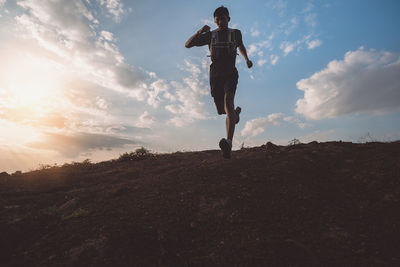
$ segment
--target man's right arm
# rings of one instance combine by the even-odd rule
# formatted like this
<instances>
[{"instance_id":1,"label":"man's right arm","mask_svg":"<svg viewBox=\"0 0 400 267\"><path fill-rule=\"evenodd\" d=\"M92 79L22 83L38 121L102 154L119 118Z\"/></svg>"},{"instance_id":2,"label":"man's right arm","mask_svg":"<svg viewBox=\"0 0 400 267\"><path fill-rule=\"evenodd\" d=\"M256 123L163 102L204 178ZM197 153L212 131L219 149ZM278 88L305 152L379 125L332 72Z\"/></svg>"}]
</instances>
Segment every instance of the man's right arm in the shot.
<instances>
[{"instance_id":1,"label":"man's right arm","mask_svg":"<svg viewBox=\"0 0 400 267\"><path fill-rule=\"evenodd\" d=\"M189 38L185 45L186 48L190 48L194 46L193 41L194 40L201 34L205 32L206 32L210 31L210 27L207 25L204 26L192 36Z\"/></svg>"}]
</instances>

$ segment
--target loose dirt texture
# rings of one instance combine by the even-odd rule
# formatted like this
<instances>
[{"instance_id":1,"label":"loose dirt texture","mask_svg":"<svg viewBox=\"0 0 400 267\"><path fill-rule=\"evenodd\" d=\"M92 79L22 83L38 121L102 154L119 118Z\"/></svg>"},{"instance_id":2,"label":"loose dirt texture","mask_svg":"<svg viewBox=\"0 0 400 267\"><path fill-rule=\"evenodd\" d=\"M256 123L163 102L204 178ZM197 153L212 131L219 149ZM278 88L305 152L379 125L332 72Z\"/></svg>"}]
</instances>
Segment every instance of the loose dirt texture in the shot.
<instances>
[{"instance_id":1,"label":"loose dirt texture","mask_svg":"<svg viewBox=\"0 0 400 267\"><path fill-rule=\"evenodd\" d=\"M72 164L14 175L0 174L0 266L400 266L400 141L389 143L377 143L357 144L338 142L300 144L286 147L271 144L234 151L231 160L224 160L218 150L157 155L144 154L138 157L92 164L88 162Z\"/></svg>"}]
</instances>

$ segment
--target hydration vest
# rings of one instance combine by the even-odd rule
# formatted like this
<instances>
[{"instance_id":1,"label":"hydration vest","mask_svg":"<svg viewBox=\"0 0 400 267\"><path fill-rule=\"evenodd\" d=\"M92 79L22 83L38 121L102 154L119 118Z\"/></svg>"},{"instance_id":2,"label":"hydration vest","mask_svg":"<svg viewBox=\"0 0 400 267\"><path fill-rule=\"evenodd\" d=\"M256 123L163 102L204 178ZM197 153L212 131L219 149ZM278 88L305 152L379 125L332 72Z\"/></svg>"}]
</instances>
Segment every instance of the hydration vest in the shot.
<instances>
[{"instance_id":1,"label":"hydration vest","mask_svg":"<svg viewBox=\"0 0 400 267\"><path fill-rule=\"evenodd\" d=\"M219 59L234 57L237 55L237 42L236 37L235 30L231 29L228 29L227 35L228 33L227 40L225 41L220 41L219 39L219 35L217 30L212 31L211 33L210 54L212 61L215 61Z\"/></svg>"}]
</instances>

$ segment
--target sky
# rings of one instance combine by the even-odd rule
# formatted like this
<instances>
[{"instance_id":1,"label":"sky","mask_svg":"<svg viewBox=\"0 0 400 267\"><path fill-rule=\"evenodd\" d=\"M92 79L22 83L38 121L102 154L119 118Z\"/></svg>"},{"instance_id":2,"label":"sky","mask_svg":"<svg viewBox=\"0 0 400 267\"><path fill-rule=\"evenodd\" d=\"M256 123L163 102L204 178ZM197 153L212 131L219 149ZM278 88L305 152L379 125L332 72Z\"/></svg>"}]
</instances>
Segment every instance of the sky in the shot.
<instances>
[{"instance_id":1,"label":"sky","mask_svg":"<svg viewBox=\"0 0 400 267\"><path fill-rule=\"evenodd\" d=\"M396 0L375 1L361 0L293 0L215 1L153 0L139 1L99 0L0 0L0 171L32 170L44 165L60 164L88 159L95 162L111 159L142 146L156 153L218 149L219 138L226 137L224 116L218 116L210 93L208 76L210 60L207 46L186 49L184 45L188 38L206 24L215 29L212 14L217 7L224 5L229 9L231 20L228 27L241 30L245 47L254 65L250 70L239 55L236 64L240 76L234 104L242 107L241 120L236 127L232 148L263 145L268 141L285 146L295 138L304 143L314 141L392 141L400 139L400 15L400 2Z\"/></svg>"}]
</instances>

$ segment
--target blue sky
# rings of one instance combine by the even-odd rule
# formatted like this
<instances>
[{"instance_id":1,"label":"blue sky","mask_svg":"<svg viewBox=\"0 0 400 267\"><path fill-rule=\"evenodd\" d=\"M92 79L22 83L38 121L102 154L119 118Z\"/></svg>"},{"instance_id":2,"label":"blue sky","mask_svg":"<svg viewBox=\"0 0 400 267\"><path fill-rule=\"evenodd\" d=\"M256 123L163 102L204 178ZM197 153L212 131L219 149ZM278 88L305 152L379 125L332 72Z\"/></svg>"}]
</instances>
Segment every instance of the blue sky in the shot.
<instances>
[{"instance_id":1,"label":"blue sky","mask_svg":"<svg viewBox=\"0 0 400 267\"><path fill-rule=\"evenodd\" d=\"M239 71L239 81L235 103L242 107L241 121L235 130L234 147L260 145L269 141L283 145L296 138L303 142L338 140L357 142L373 140L388 141L400 139L400 3L396 1L228 1L163 1L75 0L71 1L29 0L0 0L0 137L0 170L10 171L34 169L40 165L78 161L88 158L97 161L115 158L122 153L144 146L156 152L163 152L217 149L219 139L225 136L225 116L217 116L213 101L209 93L207 47L184 48L184 44L191 35L205 24L215 28L212 16L214 9L221 5L228 7L231 15L230 27L240 29L250 58L255 66L250 70L239 55L236 65Z\"/></svg>"}]
</instances>

